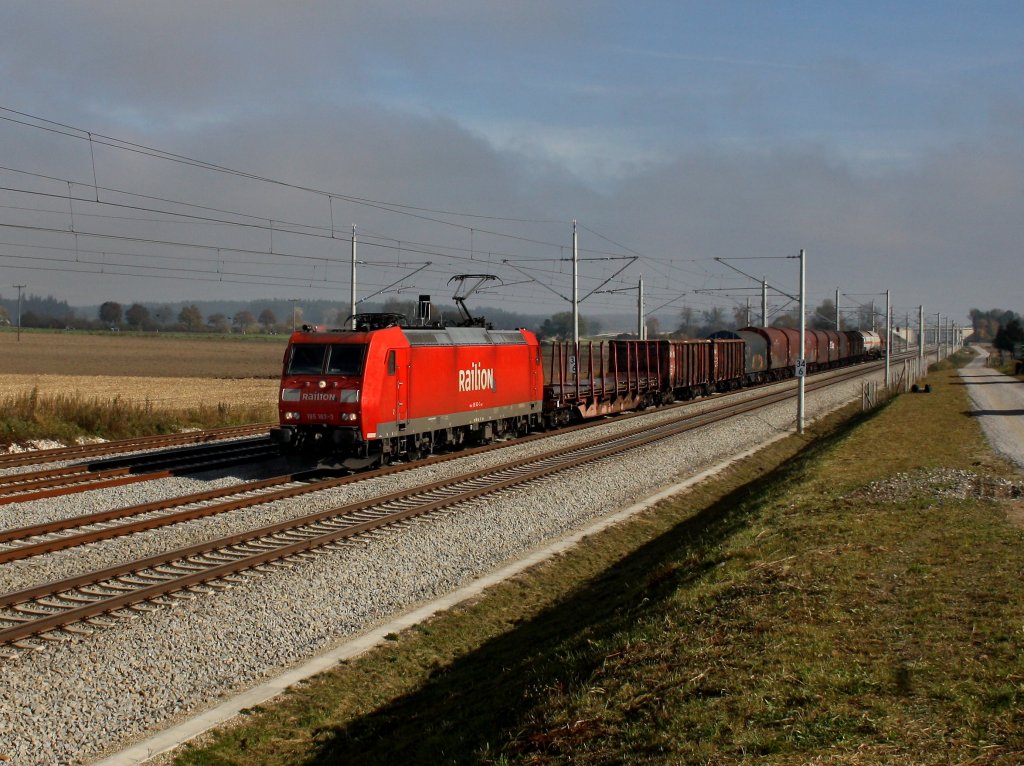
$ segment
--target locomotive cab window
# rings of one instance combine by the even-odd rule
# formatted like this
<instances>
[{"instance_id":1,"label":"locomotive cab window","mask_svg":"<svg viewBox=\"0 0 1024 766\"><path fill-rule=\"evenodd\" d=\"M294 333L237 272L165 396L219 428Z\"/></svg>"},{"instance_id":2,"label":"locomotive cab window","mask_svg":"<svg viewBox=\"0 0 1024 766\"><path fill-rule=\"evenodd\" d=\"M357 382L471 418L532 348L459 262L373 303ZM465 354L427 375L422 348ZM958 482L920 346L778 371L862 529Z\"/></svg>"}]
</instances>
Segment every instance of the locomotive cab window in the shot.
<instances>
[{"instance_id":1,"label":"locomotive cab window","mask_svg":"<svg viewBox=\"0 0 1024 766\"><path fill-rule=\"evenodd\" d=\"M392 350L388 352L387 363L387 373L390 377L396 374L396 352Z\"/></svg>"},{"instance_id":2,"label":"locomotive cab window","mask_svg":"<svg viewBox=\"0 0 1024 766\"><path fill-rule=\"evenodd\" d=\"M322 374L327 348L326 344L293 344L287 372L294 375L317 375Z\"/></svg>"},{"instance_id":3,"label":"locomotive cab window","mask_svg":"<svg viewBox=\"0 0 1024 766\"><path fill-rule=\"evenodd\" d=\"M332 375L359 376L362 372L366 346L354 344L293 344L287 372L294 375Z\"/></svg>"},{"instance_id":4,"label":"locomotive cab window","mask_svg":"<svg viewBox=\"0 0 1024 766\"><path fill-rule=\"evenodd\" d=\"M366 346L354 344L335 344L330 346L326 373L333 375L356 376L362 374L363 363Z\"/></svg>"}]
</instances>

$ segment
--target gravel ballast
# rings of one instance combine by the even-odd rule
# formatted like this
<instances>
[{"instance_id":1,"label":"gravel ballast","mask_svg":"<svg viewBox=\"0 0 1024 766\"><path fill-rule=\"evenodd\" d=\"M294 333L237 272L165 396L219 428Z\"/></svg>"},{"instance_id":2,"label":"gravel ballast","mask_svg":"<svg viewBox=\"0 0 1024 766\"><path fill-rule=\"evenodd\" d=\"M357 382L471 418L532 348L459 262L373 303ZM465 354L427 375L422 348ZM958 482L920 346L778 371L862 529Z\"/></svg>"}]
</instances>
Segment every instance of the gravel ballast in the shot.
<instances>
[{"instance_id":1,"label":"gravel ballast","mask_svg":"<svg viewBox=\"0 0 1024 766\"><path fill-rule=\"evenodd\" d=\"M792 428L796 404L791 400L760 413L689 433L583 470L577 469L479 501L451 513L413 523L248 577L230 588L197 595L173 608L160 608L94 632L0 659L0 754L19 764L85 764L102 754L262 680L421 603L447 593L496 568L663 487ZM464 471L470 466L481 468L595 437L592 430L422 468L304 497L6 565L0 572L0 588L6 592L333 506ZM46 504L72 503L79 514L102 507L140 503L152 493L165 495L195 490L174 484L195 479L169 479L64 499L26 503L21 524L69 512ZM807 417L816 417L861 397L860 380L808 395ZM637 419L602 426L610 431L634 428ZM204 488L245 478L238 474L202 483ZM660 421L670 414L656 411L648 417Z\"/></svg>"}]
</instances>

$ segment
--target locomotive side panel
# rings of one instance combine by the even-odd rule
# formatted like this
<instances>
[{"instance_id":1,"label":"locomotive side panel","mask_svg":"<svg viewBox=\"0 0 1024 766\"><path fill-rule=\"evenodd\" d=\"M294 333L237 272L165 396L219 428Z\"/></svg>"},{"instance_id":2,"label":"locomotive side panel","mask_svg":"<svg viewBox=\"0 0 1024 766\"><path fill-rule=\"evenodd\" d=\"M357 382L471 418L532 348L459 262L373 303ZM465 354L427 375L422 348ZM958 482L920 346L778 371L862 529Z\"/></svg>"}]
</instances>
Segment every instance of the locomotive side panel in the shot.
<instances>
[{"instance_id":1,"label":"locomotive side panel","mask_svg":"<svg viewBox=\"0 0 1024 766\"><path fill-rule=\"evenodd\" d=\"M537 346L523 345L412 345L397 377L398 396L390 418L382 410L375 436L379 438L464 426L540 413L542 405L538 351Z\"/></svg>"},{"instance_id":2,"label":"locomotive side panel","mask_svg":"<svg viewBox=\"0 0 1024 766\"><path fill-rule=\"evenodd\" d=\"M368 349L362 385L360 435L362 442L379 438L385 424L405 422L407 409L408 370L410 354L408 343L400 331L388 329L373 333Z\"/></svg>"}]
</instances>

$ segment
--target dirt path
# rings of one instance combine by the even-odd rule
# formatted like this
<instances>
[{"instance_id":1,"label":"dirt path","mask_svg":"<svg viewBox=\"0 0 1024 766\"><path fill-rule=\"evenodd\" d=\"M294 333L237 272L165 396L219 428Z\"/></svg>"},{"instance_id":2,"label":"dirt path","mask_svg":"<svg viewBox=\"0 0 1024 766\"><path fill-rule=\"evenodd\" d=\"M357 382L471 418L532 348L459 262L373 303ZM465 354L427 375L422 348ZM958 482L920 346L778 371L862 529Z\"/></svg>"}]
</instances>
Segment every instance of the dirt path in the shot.
<instances>
[{"instance_id":1,"label":"dirt path","mask_svg":"<svg viewBox=\"0 0 1024 766\"><path fill-rule=\"evenodd\" d=\"M966 386L972 404L973 414L978 417L989 442L994 449L1024 469L1024 383L986 367L987 352L980 348L981 353L959 372Z\"/></svg>"}]
</instances>

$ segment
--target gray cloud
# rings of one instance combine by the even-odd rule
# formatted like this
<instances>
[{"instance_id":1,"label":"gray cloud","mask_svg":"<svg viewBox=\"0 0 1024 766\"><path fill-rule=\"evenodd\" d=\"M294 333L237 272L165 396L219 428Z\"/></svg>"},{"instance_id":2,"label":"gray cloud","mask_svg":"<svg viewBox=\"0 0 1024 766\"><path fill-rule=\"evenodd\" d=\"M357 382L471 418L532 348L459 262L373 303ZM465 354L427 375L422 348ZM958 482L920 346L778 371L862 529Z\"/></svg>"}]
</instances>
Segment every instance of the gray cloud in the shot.
<instances>
[{"instance_id":1,"label":"gray cloud","mask_svg":"<svg viewBox=\"0 0 1024 766\"><path fill-rule=\"evenodd\" d=\"M570 219L650 257L622 278L632 284L641 268L661 297L709 286L735 285L743 281L704 258L811 253L810 286L818 301L837 286L855 293L892 289L899 306L923 304L964 318L971 306L1020 308L1014 275L1024 202L1020 92L996 87L957 99L974 81L966 79L936 102L922 96L911 112L937 114L958 131L956 142L918 118L872 117L847 125L849 115L900 102L881 68L848 53L817 64L781 61L764 78L750 65L731 67L727 79L674 84L671 76L621 73L596 56L589 35L608 40L606 8L585 4L515 3L485 4L453 1L428 4L360 3L11 3L7 8L0 52L1 105L302 186L413 206L526 220L500 221L409 210L407 215L195 169L94 145L100 184L247 213L277 221L275 249L317 258L344 257L344 244L280 232L285 219L329 229L332 211L340 235L354 222L366 233L365 257L416 257L413 241L437 247L424 288L437 291L455 270L502 269L502 257L550 259L536 276L563 289L565 251L533 242L569 243ZM5 283L29 282L34 293L52 292L75 303L161 299L171 290L183 297L293 295L302 287L179 283L151 278L17 270L0 258ZM197 264L218 265L217 248L269 249L270 232L198 225L140 224L85 216L119 212L76 203L76 229L209 244L213 250L189 252ZM89 183L93 174L87 143L0 122L3 164ZM534 284L509 287L505 300L542 313L564 309L557 298ZM573 50L575 63L539 79L560 45ZM790 261L757 263L774 279L795 281ZM781 95L807 110L783 117L768 83L784 85ZM591 287L619 265L594 261L584 267ZM276 274L315 273L307 262L279 259ZM587 251L617 249L585 229L580 242ZM96 249L142 251L143 245L92 241ZM31 214L0 208L0 223L24 222ZM813 108L835 107L835 112L802 130ZM0 204L17 207L39 201L6 192ZM667 52L682 62L722 63L693 53ZM628 298L594 296L594 306L628 306ZM29 180L0 172L2 184L28 188ZM370 232L394 239L387 249L370 245ZM272 257L230 256L255 268ZM55 227L70 225L63 212L45 218ZM727 52L721 61L753 62L756 58ZM387 284L391 273L383 271L365 284ZM61 190L61 184L37 181L30 188ZM814 72L786 81L788 69ZM19 242L43 242L22 230ZM724 112L737 118L724 128Z\"/></svg>"}]
</instances>

